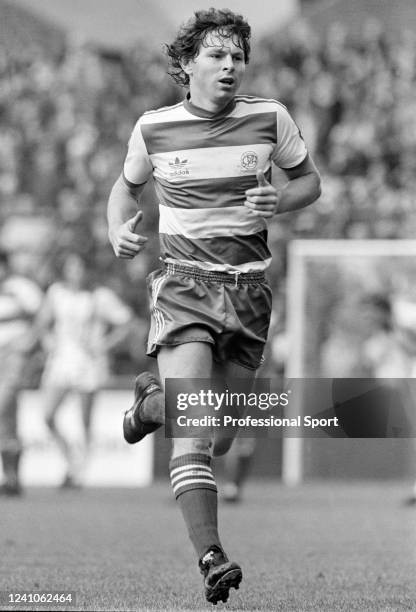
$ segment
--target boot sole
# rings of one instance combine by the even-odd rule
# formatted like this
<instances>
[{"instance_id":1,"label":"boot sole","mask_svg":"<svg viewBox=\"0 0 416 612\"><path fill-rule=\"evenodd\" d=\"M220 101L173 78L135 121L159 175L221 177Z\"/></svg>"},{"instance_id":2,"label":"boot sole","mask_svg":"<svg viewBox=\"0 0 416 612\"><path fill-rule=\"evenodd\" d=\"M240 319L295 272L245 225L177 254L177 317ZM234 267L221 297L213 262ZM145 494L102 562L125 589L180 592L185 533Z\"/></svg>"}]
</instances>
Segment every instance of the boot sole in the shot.
<instances>
[{"instance_id":1,"label":"boot sole","mask_svg":"<svg viewBox=\"0 0 416 612\"><path fill-rule=\"evenodd\" d=\"M206 587L206 597L207 601L215 605L220 601L224 603L228 600L230 588L240 589L238 588L242 580L242 570L237 568L227 571L223 576L221 576L215 585L210 587Z\"/></svg>"}]
</instances>

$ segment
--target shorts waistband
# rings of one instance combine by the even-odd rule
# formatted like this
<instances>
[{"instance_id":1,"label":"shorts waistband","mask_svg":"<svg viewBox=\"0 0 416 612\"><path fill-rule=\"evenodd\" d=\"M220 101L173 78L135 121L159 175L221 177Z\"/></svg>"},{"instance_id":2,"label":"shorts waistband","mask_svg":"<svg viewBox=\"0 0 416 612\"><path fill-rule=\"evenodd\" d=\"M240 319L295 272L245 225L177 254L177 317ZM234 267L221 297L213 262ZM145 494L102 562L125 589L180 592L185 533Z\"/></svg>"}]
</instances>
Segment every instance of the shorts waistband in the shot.
<instances>
[{"instance_id":1,"label":"shorts waistband","mask_svg":"<svg viewBox=\"0 0 416 612\"><path fill-rule=\"evenodd\" d=\"M238 271L214 271L201 269L201 268L168 262L163 262L163 269L169 274L183 274L191 277L197 279L223 283L234 284L234 286L238 286L240 284L251 284L264 282L266 279L263 271L255 271L246 273Z\"/></svg>"}]
</instances>

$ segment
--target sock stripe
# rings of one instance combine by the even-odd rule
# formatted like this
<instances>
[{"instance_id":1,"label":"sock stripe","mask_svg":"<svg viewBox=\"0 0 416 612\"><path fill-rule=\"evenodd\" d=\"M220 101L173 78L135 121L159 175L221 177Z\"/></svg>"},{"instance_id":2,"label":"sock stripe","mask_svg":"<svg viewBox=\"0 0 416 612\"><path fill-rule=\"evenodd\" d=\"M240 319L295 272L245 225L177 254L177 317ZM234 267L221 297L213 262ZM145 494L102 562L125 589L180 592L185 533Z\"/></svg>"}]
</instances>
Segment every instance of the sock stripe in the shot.
<instances>
[{"instance_id":1,"label":"sock stripe","mask_svg":"<svg viewBox=\"0 0 416 612\"><path fill-rule=\"evenodd\" d=\"M170 462L170 470L171 484L176 498L186 491L194 489L210 489L216 492L217 490L215 480L210 465L211 460L210 456L204 454L191 453L175 458Z\"/></svg>"},{"instance_id":2,"label":"sock stripe","mask_svg":"<svg viewBox=\"0 0 416 612\"><path fill-rule=\"evenodd\" d=\"M174 477L171 477L171 481L172 487L175 483L175 485L182 480L191 478L196 477L211 480L215 482L212 472L205 472L197 470L191 470L186 472L185 472Z\"/></svg>"},{"instance_id":3,"label":"sock stripe","mask_svg":"<svg viewBox=\"0 0 416 612\"><path fill-rule=\"evenodd\" d=\"M201 488L205 488L217 491L217 488L214 480L210 481L205 479L192 478L194 479L185 480L179 483L175 486L173 486L173 491L176 497L177 496L187 490Z\"/></svg>"},{"instance_id":4,"label":"sock stripe","mask_svg":"<svg viewBox=\"0 0 416 612\"><path fill-rule=\"evenodd\" d=\"M196 463L193 463L186 465L172 469L170 470L170 474L171 478L180 473L186 471L193 469L196 469L202 471L212 472L211 468L208 466L202 464Z\"/></svg>"}]
</instances>

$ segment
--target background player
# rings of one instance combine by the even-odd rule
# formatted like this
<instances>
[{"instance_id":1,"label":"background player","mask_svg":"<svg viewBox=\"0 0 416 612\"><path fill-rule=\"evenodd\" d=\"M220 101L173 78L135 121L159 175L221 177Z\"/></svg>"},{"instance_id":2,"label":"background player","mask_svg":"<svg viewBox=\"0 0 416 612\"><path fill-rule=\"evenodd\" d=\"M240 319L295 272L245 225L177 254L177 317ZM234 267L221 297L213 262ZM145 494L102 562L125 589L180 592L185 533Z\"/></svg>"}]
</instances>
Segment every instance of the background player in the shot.
<instances>
[{"instance_id":1,"label":"background player","mask_svg":"<svg viewBox=\"0 0 416 612\"><path fill-rule=\"evenodd\" d=\"M23 384L24 368L29 346L32 321L41 303L42 294L37 285L27 278L14 274L7 252L0 250L0 405L0 446L4 480L0 493L7 495L17 495L21 493L21 485L19 479L19 466L22 448L18 435L17 426L18 394Z\"/></svg>"},{"instance_id":2,"label":"background player","mask_svg":"<svg viewBox=\"0 0 416 612\"><path fill-rule=\"evenodd\" d=\"M277 102L254 97L236 96L250 53L250 27L242 17L226 9L195 12L195 17L182 27L168 51L175 80L190 89L186 99L177 105L148 112L138 121L131 137L123 173L113 187L108 204L109 237L118 258L134 258L145 246L147 238L134 232L143 215L136 206L146 180L153 174L160 203L159 229L163 268L149 275L152 316L147 354L157 356L160 378L208 379L218 364L225 379L253 380L264 350L271 310L271 292L264 278L264 271L270 263L271 255L267 245L267 218L307 206L320 195L320 178L297 127L284 107ZM231 442L228 435L216 437L214 445L209 437L174 439L170 469L173 489L198 556L208 602L227 601L230 586L238 587L242 574L239 565L228 561L219 538L217 524L217 489L211 467L211 456L226 452ZM125 417L125 438L131 442L137 441L163 423L162 394L155 379L145 374L136 378L136 401ZM271 162L284 169L289 181L279 193L271 184Z\"/></svg>"},{"instance_id":3,"label":"background player","mask_svg":"<svg viewBox=\"0 0 416 612\"><path fill-rule=\"evenodd\" d=\"M408 278L395 279L395 290L390 294L380 294L372 295L367 301L367 307L372 306L372 314L373 324L375 328L374 332L364 345L363 352L364 361L373 377L384 379L396 392L400 400L407 402L408 411L412 416L412 425L414 421L415 401L412 384L408 385L406 379L416 379L416 296L412 277ZM406 500L407 505L416 506L416 481L414 481L410 496ZM416 445L413 453L416 454Z\"/></svg>"},{"instance_id":4,"label":"background player","mask_svg":"<svg viewBox=\"0 0 416 612\"><path fill-rule=\"evenodd\" d=\"M109 351L125 339L129 333L133 319L131 311L109 288L102 286L94 286L86 261L79 254L71 253L66 256L62 268L62 279L52 284L47 291L37 322L37 333L42 338L47 354L47 359L41 382L43 391L47 424L64 456L66 463L66 473L62 484L64 488L79 487L82 481L82 474L85 469L90 445L90 429L93 404L96 392L107 383L110 375L109 360ZM84 439L80 446L72 445L58 427L56 418L59 408L69 392L75 392L80 398Z\"/></svg>"}]
</instances>

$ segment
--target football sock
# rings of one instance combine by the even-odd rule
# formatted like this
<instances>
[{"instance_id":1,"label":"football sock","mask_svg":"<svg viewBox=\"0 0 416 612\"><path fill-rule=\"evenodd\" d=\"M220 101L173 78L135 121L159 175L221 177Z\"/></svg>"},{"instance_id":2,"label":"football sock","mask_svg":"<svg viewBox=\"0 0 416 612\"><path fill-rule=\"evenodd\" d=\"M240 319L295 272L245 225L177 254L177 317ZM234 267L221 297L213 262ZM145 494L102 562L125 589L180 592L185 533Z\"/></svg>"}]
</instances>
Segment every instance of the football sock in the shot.
<instances>
[{"instance_id":1,"label":"football sock","mask_svg":"<svg viewBox=\"0 0 416 612\"><path fill-rule=\"evenodd\" d=\"M199 559L213 546L222 547L219 539L217 517L217 489L214 477L210 466L211 456L200 453L190 453L172 459L169 465L172 488L181 510L191 540Z\"/></svg>"}]
</instances>

